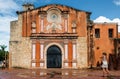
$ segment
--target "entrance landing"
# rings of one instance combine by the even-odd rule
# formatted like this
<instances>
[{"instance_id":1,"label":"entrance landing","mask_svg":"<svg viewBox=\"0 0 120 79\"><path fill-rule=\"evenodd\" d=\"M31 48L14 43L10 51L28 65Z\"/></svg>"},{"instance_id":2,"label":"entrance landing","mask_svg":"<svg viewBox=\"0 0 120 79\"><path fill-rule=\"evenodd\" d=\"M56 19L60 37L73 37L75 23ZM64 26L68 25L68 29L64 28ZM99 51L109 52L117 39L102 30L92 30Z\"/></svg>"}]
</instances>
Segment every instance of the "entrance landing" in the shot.
<instances>
[{"instance_id":1,"label":"entrance landing","mask_svg":"<svg viewBox=\"0 0 120 79\"><path fill-rule=\"evenodd\" d=\"M27 69L12 69L10 70L0 70L0 79L120 79L120 71L110 71L110 72L112 75L108 77L102 77L102 70L78 70L70 69L72 70L64 69L41 69L43 70L39 69L29 69L31 70Z\"/></svg>"}]
</instances>

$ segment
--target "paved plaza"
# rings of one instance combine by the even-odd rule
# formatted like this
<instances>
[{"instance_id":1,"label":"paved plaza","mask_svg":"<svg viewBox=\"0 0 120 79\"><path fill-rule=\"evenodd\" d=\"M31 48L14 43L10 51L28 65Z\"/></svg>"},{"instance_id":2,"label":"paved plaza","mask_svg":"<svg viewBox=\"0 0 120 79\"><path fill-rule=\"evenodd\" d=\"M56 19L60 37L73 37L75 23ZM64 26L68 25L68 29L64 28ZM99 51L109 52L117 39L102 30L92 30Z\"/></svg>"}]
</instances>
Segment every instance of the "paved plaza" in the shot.
<instances>
[{"instance_id":1,"label":"paved plaza","mask_svg":"<svg viewBox=\"0 0 120 79\"><path fill-rule=\"evenodd\" d=\"M102 70L95 70L87 69L89 70L84 69L80 70L82 69L79 70L79 69L74 70L76 69L50 69L46 70L40 69L6 69L2 70L1 68L0 73L0 79L120 79L120 70L118 71L119 70L115 71L115 70L110 71L111 75L107 77L108 76L104 77L102 75Z\"/></svg>"}]
</instances>

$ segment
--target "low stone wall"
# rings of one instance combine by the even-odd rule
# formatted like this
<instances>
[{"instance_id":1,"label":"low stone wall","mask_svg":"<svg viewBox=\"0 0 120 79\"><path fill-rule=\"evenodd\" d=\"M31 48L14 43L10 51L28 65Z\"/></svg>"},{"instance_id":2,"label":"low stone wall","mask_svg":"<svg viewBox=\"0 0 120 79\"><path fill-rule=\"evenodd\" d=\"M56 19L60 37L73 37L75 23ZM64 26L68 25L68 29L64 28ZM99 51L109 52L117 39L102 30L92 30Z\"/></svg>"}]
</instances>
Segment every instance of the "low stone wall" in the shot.
<instances>
[{"instance_id":1,"label":"low stone wall","mask_svg":"<svg viewBox=\"0 0 120 79\"><path fill-rule=\"evenodd\" d=\"M10 47L11 51L10 49L11 53L10 51L11 57L11 67L17 67L30 68L31 66L31 42L29 38L22 38L22 40L20 41L11 41L10 43Z\"/></svg>"}]
</instances>

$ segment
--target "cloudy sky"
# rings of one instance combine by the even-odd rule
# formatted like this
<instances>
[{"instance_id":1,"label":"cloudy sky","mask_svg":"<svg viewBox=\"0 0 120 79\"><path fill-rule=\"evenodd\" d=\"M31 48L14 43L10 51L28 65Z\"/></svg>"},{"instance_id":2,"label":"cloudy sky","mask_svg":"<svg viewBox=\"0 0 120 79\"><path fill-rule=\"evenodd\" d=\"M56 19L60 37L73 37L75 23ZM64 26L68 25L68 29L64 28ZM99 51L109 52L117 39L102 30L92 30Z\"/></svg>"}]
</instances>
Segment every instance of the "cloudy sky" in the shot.
<instances>
[{"instance_id":1,"label":"cloudy sky","mask_svg":"<svg viewBox=\"0 0 120 79\"><path fill-rule=\"evenodd\" d=\"M43 5L50 4L55 4L53 3L60 4L70 6L75 8L78 9L87 11L92 12L91 19L92 20L95 22L115 22L119 24L120 26L120 0L0 0L0 45L4 45L2 44L9 46L10 30L10 21L17 20L17 16L16 11L22 11L22 5L25 3L29 2L34 4L36 6L34 7L39 7ZM8 46L6 50L9 50L9 48ZM120 32L120 27L118 31Z\"/></svg>"}]
</instances>

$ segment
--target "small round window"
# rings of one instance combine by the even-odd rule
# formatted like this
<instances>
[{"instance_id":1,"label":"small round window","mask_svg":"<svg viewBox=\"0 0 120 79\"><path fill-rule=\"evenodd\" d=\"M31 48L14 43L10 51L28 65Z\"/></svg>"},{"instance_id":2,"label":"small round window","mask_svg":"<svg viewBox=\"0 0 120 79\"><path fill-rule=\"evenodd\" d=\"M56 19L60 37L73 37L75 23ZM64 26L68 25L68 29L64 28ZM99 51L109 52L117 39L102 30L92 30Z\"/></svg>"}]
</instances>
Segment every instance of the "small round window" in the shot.
<instances>
[{"instance_id":1,"label":"small round window","mask_svg":"<svg viewBox=\"0 0 120 79\"><path fill-rule=\"evenodd\" d=\"M57 20L58 18L59 17L55 14L52 14L51 17L52 20Z\"/></svg>"}]
</instances>

